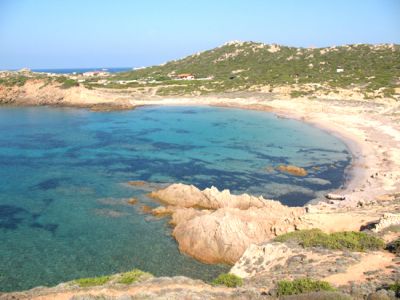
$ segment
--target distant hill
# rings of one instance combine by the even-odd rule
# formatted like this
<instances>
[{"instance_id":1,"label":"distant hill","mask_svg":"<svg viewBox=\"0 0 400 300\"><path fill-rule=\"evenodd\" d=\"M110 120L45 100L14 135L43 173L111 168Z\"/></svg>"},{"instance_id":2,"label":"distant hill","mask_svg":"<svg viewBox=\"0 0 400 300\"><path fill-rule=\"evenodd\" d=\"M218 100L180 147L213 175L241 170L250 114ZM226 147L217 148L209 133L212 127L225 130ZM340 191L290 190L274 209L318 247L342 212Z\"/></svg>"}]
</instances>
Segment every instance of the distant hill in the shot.
<instances>
[{"instance_id":1,"label":"distant hill","mask_svg":"<svg viewBox=\"0 0 400 300\"><path fill-rule=\"evenodd\" d=\"M249 42L243 42L233 41L208 51L200 52L178 60L171 61L165 64L122 73L111 74L106 78L73 78L69 76L57 79L65 88L79 83L89 88L107 88L124 89L128 88L146 91L151 89L155 95L195 95L241 91L251 91L276 92L281 93L282 88L293 97L304 96L322 96L343 91L352 92L345 96L356 94L364 98L391 97L400 99L400 45L387 44L377 45L358 44L323 48L300 48ZM3 79L4 84L24 84L24 77L23 78Z\"/></svg>"},{"instance_id":2,"label":"distant hill","mask_svg":"<svg viewBox=\"0 0 400 300\"><path fill-rule=\"evenodd\" d=\"M179 60L171 61L163 65L150 67L120 74L117 79L136 80L153 80L171 84L170 79L179 74L192 74L197 78L213 78L207 82L198 80L190 85L192 89L201 88L205 91L209 89L215 91L244 90L256 85L270 85L274 86L292 84L307 84L311 83L326 84L331 87L350 88L358 88L367 92L375 91L381 89L388 95L394 94L394 88L400 84L400 45L369 45L363 44L324 48L299 48L250 42L229 42L220 47L192 55Z\"/></svg>"}]
</instances>

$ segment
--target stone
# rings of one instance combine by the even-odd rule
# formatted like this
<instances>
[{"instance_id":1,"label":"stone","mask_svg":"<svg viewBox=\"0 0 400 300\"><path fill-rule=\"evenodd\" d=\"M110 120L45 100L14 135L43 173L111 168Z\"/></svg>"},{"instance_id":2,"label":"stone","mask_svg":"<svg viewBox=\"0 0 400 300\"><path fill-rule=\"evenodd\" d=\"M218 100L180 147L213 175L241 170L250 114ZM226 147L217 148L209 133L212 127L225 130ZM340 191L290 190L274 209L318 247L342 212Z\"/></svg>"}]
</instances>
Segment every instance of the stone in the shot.
<instances>
[{"instance_id":1,"label":"stone","mask_svg":"<svg viewBox=\"0 0 400 300\"><path fill-rule=\"evenodd\" d=\"M292 165L279 165L277 169L282 172L283 172L296 176L307 176L308 172L303 168Z\"/></svg>"},{"instance_id":2,"label":"stone","mask_svg":"<svg viewBox=\"0 0 400 300\"><path fill-rule=\"evenodd\" d=\"M137 204L138 200L135 198L131 198L129 199L128 199L127 203L133 205Z\"/></svg>"},{"instance_id":3,"label":"stone","mask_svg":"<svg viewBox=\"0 0 400 300\"><path fill-rule=\"evenodd\" d=\"M246 194L236 195L231 194L229 190L220 191L214 187L208 188L202 191L192 185L174 184L163 189L151 193L151 197L167 204L172 213L171 224L176 226L172 233L178 243L180 251L206 263L225 263L232 264L237 261L250 244L264 242L272 239L278 235L295 230L301 216L305 213L305 209L300 207L288 207L277 201L267 200L262 197L251 196Z\"/></svg>"},{"instance_id":4,"label":"stone","mask_svg":"<svg viewBox=\"0 0 400 300\"><path fill-rule=\"evenodd\" d=\"M385 213L379 220L374 229L371 229L375 232L379 232L386 228L391 226L394 225L400 225L400 213L395 214L393 213Z\"/></svg>"},{"instance_id":5,"label":"stone","mask_svg":"<svg viewBox=\"0 0 400 300\"><path fill-rule=\"evenodd\" d=\"M336 194L330 193L329 193L325 195L326 198L330 200L344 200L347 198L343 195Z\"/></svg>"},{"instance_id":6,"label":"stone","mask_svg":"<svg viewBox=\"0 0 400 300\"><path fill-rule=\"evenodd\" d=\"M166 215L171 215L173 212L173 210L169 208L163 206L159 206L151 210L152 215L159 217L168 216Z\"/></svg>"}]
</instances>

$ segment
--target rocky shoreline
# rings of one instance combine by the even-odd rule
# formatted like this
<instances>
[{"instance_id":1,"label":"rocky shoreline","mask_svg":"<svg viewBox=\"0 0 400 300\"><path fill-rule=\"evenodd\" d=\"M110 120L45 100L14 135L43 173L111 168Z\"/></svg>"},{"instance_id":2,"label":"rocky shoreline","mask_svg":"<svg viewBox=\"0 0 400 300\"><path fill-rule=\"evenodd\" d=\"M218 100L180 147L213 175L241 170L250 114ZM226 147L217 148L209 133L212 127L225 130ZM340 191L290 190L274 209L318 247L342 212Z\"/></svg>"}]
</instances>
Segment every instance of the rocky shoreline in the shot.
<instances>
[{"instance_id":1,"label":"rocky shoreline","mask_svg":"<svg viewBox=\"0 0 400 300\"><path fill-rule=\"evenodd\" d=\"M173 234L182 252L208 263L225 262L233 265L231 272L245 278L243 287L234 289L220 288L188 279L163 279L140 283L125 288L115 287L84 289L73 289L63 286L56 288L41 288L22 293L0 294L0 299L96 299L92 298L79 298L78 295L104 295L113 299L125 295L132 297L127 299L147 299L143 293L149 286L158 291L150 299L164 296L161 291L172 294L171 299L179 299L185 295L191 299L273 299L274 283L281 279L308 277L326 280L356 299L361 299L383 287L384 283L392 283L400 279L400 259L384 250L361 253L320 249L305 249L295 245L272 242L276 236L297 230L318 228L325 232L359 231L364 230L389 242L400 238L400 229L384 231L391 226L400 226L400 103L387 99L371 101L308 99L279 99L257 94L235 97L224 95L209 97L179 98L139 97L85 90L79 87L60 92L59 97L55 97L51 87L42 87L46 92L39 91L40 83L33 83L20 90L0 90L0 103L10 103L14 105L60 105L106 109L127 109L145 105L208 105L268 111L283 117L295 118L327 130L345 141L353 155L353 160L346 186L332 193L340 195L345 199L319 199L303 208L289 208L275 201L249 195L232 195L227 191L221 191L211 188L201 191L195 187L176 184L150 194L163 205L148 212L165 216L171 215L171 221L174 226ZM380 223L375 233L367 231Z\"/></svg>"}]
</instances>

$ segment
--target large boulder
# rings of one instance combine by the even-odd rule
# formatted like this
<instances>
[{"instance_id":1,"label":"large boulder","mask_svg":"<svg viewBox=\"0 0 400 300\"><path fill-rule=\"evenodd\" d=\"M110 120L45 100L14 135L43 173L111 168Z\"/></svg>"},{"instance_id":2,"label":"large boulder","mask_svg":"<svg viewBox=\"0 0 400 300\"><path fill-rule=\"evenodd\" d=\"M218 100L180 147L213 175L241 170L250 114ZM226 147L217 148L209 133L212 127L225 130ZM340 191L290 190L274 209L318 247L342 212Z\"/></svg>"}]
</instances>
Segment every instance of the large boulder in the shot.
<instances>
[{"instance_id":1,"label":"large boulder","mask_svg":"<svg viewBox=\"0 0 400 300\"><path fill-rule=\"evenodd\" d=\"M235 263L249 246L254 243L259 243L270 240L279 234L294 231L298 220L298 213L290 212L274 212L269 209L263 209L251 208L247 210L242 210L234 208L224 208L216 211L210 214L201 215L177 224L172 234L178 242L180 251L181 251L205 263L226 263L231 264Z\"/></svg>"},{"instance_id":2,"label":"large boulder","mask_svg":"<svg viewBox=\"0 0 400 300\"><path fill-rule=\"evenodd\" d=\"M171 224L176 226L173 231L173 235L178 242L180 251L206 263L227 263L232 264L238 260L249 245L267 241L280 234L296 230L297 225L301 222L300 218L305 212L304 208L287 207L279 202L245 194L239 195L232 195L229 190L220 191L214 187L206 189L202 191L191 185L174 184L164 189L153 192L151 196L167 204L169 209L173 210Z\"/></svg>"}]
</instances>

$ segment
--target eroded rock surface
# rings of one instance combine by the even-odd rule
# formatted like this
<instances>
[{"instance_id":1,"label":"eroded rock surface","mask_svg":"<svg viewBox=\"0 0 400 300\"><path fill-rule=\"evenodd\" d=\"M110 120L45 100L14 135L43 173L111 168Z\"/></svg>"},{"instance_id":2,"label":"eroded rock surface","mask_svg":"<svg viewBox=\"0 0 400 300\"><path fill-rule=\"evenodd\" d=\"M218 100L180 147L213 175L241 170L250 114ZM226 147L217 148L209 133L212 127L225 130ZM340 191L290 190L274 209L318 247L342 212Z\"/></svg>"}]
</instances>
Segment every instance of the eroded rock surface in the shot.
<instances>
[{"instance_id":1,"label":"eroded rock surface","mask_svg":"<svg viewBox=\"0 0 400 300\"><path fill-rule=\"evenodd\" d=\"M171 223L176 226L173 231L173 235L178 242L180 251L185 253L203 262L210 263L227 263L232 264L237 261L249 245L267 241L282 233L293 231L300 222L300 218L305 212L304 208L294 208L283 205L279 202L245 194L239 195L232 195L229 190L220 191L214 187L201 191L193 185L173 184L164 189L150 193L152 197L168 204L168 209L172 211L172 218Z\"/></svg>"},{"instance_id":2,"label":"eroded rock surface","mask_svg":"<svg viewBox=\"0 0 400 300\"><path fill-rule=\"evenodd\" d=\"M386 213L378 220L380 221L376 224L374 229L372 230L375 232L379 232L386 228L391 226L394 225L400 225L400 213Z\"/></svg>"},{"instance_id":3,"label":"eroded rock surface","mask_svg":"<svg viewBox=\"0 0 400 300\"><path fill-rule=\"evenodd\" d=\"M382 286L382 281L388 284L395 282L396 278L399 278L400 271L400 267L394 255L383 251L371 252L355 252L341 251L319 248L305 248L293 243L281 243L274 242L270 243L264 243L257 245L252 245L248 248L240 259L232 268L230 272L241 277L245 278L245 286L249 286L257 288L265 288L269 289L273 288L277 281L291 279L308 277L322 280L330 282L334 286L341 286L346 292L351 293L351 288L354 287L363 289L363 295L373 292L378 288Z\"/></svg>"},{"instance_id":4,"label":"eroded rock surface","mask_svg":"<svg viewBox=\"0 0 400 300\"><path fill-rule=\"evenodd\" d=\"M259 208L267 206L281 206L280 202L271 200L266 201L263 197L259 197L248 195L249 194L235 195L231 194L229 190L220 191L215 187L207 188L203 191L192 185L187 185L180 183L175 183L163 189L150 193L150 196L167 204L180 207L191 207L216 210L216 209L229 207L232 208L247 209L251 207L255 207Z\"/></svg>"}]
</instances>

